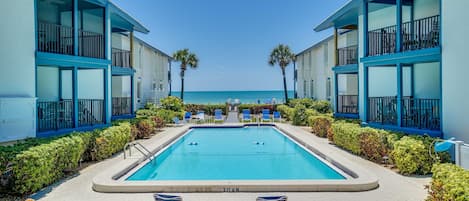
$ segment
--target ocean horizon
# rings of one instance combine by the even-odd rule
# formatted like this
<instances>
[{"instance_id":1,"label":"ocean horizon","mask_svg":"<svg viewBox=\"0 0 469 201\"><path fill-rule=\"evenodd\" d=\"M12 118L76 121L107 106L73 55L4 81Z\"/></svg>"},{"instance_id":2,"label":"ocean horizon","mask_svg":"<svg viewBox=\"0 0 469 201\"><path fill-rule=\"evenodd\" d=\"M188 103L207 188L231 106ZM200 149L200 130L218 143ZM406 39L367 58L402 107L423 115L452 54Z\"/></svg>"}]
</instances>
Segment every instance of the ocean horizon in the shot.
<instances>
[{"instance_id":1,"label":"ocean horizon","mask_svg":"<svg viewBox=\"0 0 469 201\"><path fill-rule=\"evenodd\" d=\"M243 91L184 91L184 103L191 104L221 104L225 103L229 100L239 99L242 104L263 103L272 103L272 100L277 103L284 103L284 90L265 90ZM174 91L170 94L173 96L180 97L180 91ZM293 97L293 90L288 90L288 97L291 98Z\"/></svg>"}]
</instances>

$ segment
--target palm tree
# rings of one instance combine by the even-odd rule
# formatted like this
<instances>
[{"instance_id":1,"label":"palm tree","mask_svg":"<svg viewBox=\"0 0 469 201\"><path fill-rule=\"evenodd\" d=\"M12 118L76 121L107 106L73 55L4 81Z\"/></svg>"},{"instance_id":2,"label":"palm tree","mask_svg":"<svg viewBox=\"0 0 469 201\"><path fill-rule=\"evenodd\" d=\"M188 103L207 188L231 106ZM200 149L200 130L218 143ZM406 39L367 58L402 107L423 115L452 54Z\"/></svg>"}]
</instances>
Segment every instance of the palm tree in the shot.
<instances>
[{"instance_id":1,"label":"palm tree","mask_svg":"<svg viewBox=\"0 0 469 201\"><path fill-rule=\"evenodd\" d=\"M187 66L188 66L194 69L198 67L198 60L197 56L193 53L189 52L189 49L184 49L182 50L176 51L173 55L173 59L177 62L181 62L180 67L181 73L180 71L181 81L181 97L180 95L181 100L183 100L184 88L184 79L185 71L187 70Z\"/></svg>"},{"instance_id":2,"label":"palm tree","mask_svg":"<svg viewBox=\"0 0 469 201\"><path fill-rule=\"evenodd\" d=\"M270 55L269 61L268 61L271 66L273 66L277 63L279 65L282 71L284 88L285 101L288 102L288 96L286 80L285 73L285 69L289 64L295 60L295 55L290 49L287 45L280 44L275 48L272 51Z\"/></svg>"}]
</instances>

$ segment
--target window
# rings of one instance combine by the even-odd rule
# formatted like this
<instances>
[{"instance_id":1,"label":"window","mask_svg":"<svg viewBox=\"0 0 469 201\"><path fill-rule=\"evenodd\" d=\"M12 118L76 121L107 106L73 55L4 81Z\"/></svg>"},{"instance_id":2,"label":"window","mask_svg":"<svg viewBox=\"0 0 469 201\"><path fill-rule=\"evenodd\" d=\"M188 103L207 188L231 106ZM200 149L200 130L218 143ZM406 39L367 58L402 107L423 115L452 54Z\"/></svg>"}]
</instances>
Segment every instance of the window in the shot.
<instances>
[{"instance_id":1,"label":"window","mask_svg":"<svg viewBox=\"0 0 469 201\"><path fill-rule=\"evenodd\" d=\"M163 91L163 82L161 79L159 82L159 85L158 89L159 91Z\"/></svg>"},{"instance_id":2,"label":"window","mask_svg":"<svg viewBox=\"0 0 469 201\"><path fill-rule=\"evenodd\" d=\"M331 80L328 76L326 86L326 96L329 101L331 97Z\"/></svg>"},{"instance_id":3,"label":"window","mask_svg":"<svg viewBox=\"0 0 469 201\"><path fill-rule=\"evenodd\" d=\"M156 83L157 82L153 81L152 86L153 91L155 91L157 87Z\"/></svg>"},{"instance_id":4,"label":"window","mask_svg":"<svg viewBox=\"0 0 469 201\"><path fill-rule=\"evenodd\" d=\"M314 80L311 80L310 85L310 97L313 98L314 98Z\"/></svg>"},{"instance_id":5,"label":"window","mask_svg":"<svg viewBox=\"0 0 469 201\"><path fill-rule=\"evenodd\" d=\"M306 97L306 92L307 88L306 90L307 86L307 82L308 81L304 80L303 87L303 97Z\"/></svg>"},{"instance_id":6,"label":"window","mask_svg":"<svg viewBox=\"0 0 469 201\"><path fill-rule=\"evenodd\" d=\"M137 82L137 98L140 99L142 98L141 87L141 82L139 79Z\"/></svg>"}]
</instances>

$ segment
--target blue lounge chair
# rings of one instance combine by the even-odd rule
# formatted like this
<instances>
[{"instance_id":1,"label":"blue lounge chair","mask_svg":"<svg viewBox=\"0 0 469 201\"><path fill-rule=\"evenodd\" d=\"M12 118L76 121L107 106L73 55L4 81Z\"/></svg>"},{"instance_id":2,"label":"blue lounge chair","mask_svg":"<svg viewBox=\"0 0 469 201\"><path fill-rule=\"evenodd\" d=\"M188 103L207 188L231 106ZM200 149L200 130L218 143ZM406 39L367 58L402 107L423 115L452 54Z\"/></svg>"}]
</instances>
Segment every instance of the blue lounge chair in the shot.
<instances>
[{"instance_id":1,"label":"blue lounge chair","mask_svg":"<svg viewBox=\"0 0 469 201\"><path fill-rule=\"evenodd\" d=\"M251 114L249 109L244 109L243 112L242 120L243 122L247 121L251 121Z\"/></svg>"},{"instance_id":2,"label":"blue lounge chair","mask_svg":"<svg viewBox=\"0 0 469 201\"><path fill-rule=\"evenodd\" d=\"M270 116L270 110L268 109L263 109L262 112L262 121L270 121L272 120Z\"/></svg>"},{"instance_id":3,"label":"blue lounge chair","mask_svg":"<svg viewBox=\"0 0 469 201\"><path fill-rule=\"evenodd\" d=\"M182 198L179 196L172 195L160 194L154 194L155 201L182 201Z\"/></svg>"},{"instance_id":4,"label":"blue lounge chair","mask_svg":"<svg viewBox=\"0 0 469 201\"><path fill-rule=\"evenodd\" d=\"M258 197L256 200L257 201L287 201L287 196L266 196L262 197Z\"/></svg>"},{"instance_id":5,"label":"blue lounge chair","mask_svg":"<svg viewBox=\"0 0 469 201\"><path fill-rule=\"evenodd\" d=\"M192 117L192 113L190 112L186 112L184 118L185 121L188 122L190 121Z\"/></svg>"},{"instance_id":6,"label":"blue lounge chair","mask_svg":"<svg viewBox=\"0 0 469 201\"><path fill-rule=\"evenodd\" d=\"M273 121L279 120L277 121L281 122L281 113L277 111L274 111L273 114Z\"/></svg>"},{"instance_id":7,"label":"blue lounge chair","mask_svg":"<svg viewBox=\"0 0 469 201\"><path fill-rule=\"evenodd\" d=\"M179 119L178 117L173 117L173 119L172 119L174 124L177 126L181 126L182 124Z\"/></svg>"},{"instance_id":8,"label":"blue lounge chair","mask_svg":"<svg viewBox=\"0 0 469 201\"><path fill-rule=\"evenodd\" d=\"M218 121L222 121L223 122L222 110L218 109L216 109L214 113L215 113L215 119L213 120Z\"/></svg>"}]
</instances>

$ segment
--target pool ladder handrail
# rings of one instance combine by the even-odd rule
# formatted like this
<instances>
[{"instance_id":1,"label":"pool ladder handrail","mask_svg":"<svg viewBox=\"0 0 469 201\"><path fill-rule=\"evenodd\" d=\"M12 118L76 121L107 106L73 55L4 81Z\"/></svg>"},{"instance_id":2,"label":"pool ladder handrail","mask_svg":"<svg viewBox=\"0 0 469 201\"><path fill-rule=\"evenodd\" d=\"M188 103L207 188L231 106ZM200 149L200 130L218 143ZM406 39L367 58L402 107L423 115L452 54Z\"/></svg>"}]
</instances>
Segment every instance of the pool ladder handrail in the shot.
<instances>
[{"instance_id":1,"label":"pool ladder handrail","mask_svg":"<svg viewBox=\"0 0 469 201\"><path fill-rule=\"evenodd\" d=\"M126 152L127 149L129 149L129 158L131 155L131 146L132 146L138 151L142 154L144 155L144 159L146 160L148 159L153 162L154 157L153 156L152 152L150 151L144 146L141 143L137 142L130 142L125 145L123 150L124 152L124 159L128 158L127 157Z\"/></svg>"}]
</instances>

